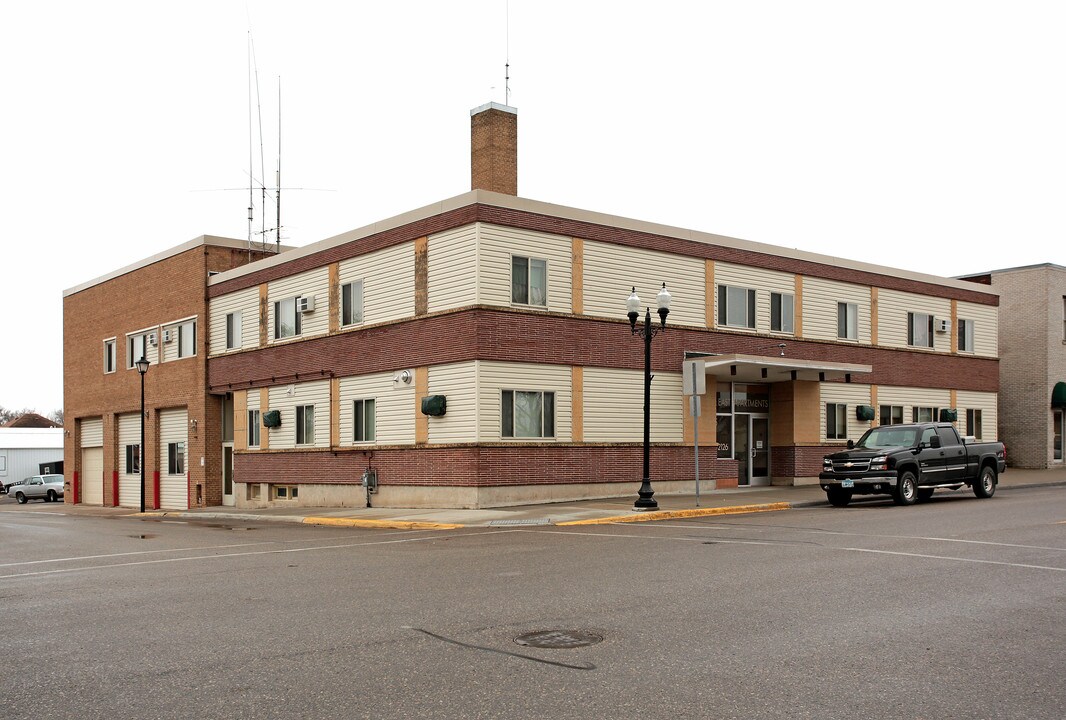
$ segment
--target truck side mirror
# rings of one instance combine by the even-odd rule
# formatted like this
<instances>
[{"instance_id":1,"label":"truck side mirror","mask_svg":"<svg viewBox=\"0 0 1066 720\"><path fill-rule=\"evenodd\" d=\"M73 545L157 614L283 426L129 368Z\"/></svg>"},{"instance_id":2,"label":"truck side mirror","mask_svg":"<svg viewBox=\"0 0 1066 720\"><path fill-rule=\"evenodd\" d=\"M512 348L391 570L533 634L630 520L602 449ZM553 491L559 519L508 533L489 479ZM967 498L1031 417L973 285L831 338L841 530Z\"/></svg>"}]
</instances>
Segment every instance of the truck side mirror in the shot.
<instances>
[{"instance_id":1,"label":"truck side mirror","mask_svg":"<svg viewBox=\"0 0 1066 720\"><path fill-rule=\"evenodd\" d=\"M935 449L941 447L941 443L939 435L933 435L930 439L929 446Z\"/></svg>"},{"instance_id":2,"label":"truck side mirror","mask_svg":"<svg viewBox=\"0 0 1066 720\"><path fill-rule=\"evenodd\" d=\"M852 439L848 439L847 443L847 447L850 451L850 449L854 449L855 445L854 440Z\"/></svg>"}]
</instances>

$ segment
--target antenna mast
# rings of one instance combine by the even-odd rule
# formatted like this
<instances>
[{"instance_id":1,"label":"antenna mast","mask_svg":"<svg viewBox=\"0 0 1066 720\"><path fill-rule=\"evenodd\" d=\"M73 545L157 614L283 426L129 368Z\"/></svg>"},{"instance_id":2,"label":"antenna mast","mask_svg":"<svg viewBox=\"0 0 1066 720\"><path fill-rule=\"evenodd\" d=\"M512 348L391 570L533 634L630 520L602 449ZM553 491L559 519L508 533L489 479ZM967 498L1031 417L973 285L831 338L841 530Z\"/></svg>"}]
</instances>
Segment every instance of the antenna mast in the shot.
<instances>
[{"instance_id":1,"label":"antenna mast","mask_svg":"<svg viewBox=\"0 0 1066 720\"><path fill-rule=\"evenodd\" d=\"M505 49L505 105L510 106L509 95L510 95L509 80L509 0L506 4Z\"/></svg>"},{"instance_id":2,"label":"antenna mast","mask_svg":"<svg viewBox=\"0 0 1066 720\"><path fill-rule=\"evenodd\" d=\"M277 182L276 189L276 252L280 254L281 212L281 188L282 190L281 178L281 80L279 75L278 80L278 152L276 180Z\"/></svg>"}]
</instances>

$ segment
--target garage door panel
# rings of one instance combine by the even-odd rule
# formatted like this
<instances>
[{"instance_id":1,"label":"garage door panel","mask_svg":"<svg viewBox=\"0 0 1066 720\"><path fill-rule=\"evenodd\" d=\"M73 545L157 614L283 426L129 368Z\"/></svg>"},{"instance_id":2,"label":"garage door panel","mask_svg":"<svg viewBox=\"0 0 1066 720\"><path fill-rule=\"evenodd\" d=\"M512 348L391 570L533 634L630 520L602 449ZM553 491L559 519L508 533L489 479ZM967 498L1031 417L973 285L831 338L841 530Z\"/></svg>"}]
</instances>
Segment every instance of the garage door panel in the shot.
<instances>
[{"instance_id":1,"label":"garage door panel","mask_svg":"<svg viewBox=\"0 0 1066 720\"><path fill-rule=\"evenodd\" d=\"M80 482L81 488L81 503L92 505L103 505L103 447L98 447L82 448L82 473Z\"/></svg>"}]
</instances>

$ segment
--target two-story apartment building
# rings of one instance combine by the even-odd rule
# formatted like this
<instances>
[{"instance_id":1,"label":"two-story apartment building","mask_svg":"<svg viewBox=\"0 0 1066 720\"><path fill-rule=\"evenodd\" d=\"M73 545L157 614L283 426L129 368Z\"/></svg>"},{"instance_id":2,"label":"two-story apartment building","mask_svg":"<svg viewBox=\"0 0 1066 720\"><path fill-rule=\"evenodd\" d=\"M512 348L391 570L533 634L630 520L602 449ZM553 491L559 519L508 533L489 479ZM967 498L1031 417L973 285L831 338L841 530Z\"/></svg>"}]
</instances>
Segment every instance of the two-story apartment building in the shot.
<instances>
[{"instance_id":1,"label":"two-story apartment building","mask_svg":"<svg viewBox=\"0 0 1066 720\"><path fill-rule=\"evenodd\" d=\"M224 271L207 279L204 341L207 375L194 389L205 397L204 411L218 413L199 448L206 469L188 481L189 497L236 504L360 505L368 501L360 480L371 469L379 479L374 505L477 507L635 493L642 469L644 345L630 334L625 302L634 287L654 311L656 293L665 282L673 298L666 328L652 343L651 470L657 493L693 490L694 420L682 392L682 363L696 357L708 382L699 420L700 480L706 490L747 484L815 482L825 449L856 437L873 424L953 417L963 433L995 438L998 382L998 295L986 288L958 281L517 198L517 119L513 109L491 104L472 112L472 191L342 235ZM85 346L106 342L106 335L67 340ZM118 455L104 451L105 470L118 470ZM130 317L122 336L141 327Z\"/></svg>"}]
</instances>

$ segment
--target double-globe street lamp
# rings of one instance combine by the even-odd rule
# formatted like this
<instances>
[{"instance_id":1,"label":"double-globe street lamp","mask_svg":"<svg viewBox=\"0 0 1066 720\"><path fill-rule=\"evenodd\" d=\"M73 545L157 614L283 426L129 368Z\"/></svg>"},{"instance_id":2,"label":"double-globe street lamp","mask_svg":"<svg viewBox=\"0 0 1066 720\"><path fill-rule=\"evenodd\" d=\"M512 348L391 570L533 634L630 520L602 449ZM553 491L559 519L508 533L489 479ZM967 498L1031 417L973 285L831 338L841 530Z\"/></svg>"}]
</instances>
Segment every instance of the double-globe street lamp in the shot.
<instances>
[{"instance_id":1,"label":"double-globe street lamp","mask_svg":"<svg viewBox=\"0 0 1066 720\"><path fill-rule=\"evenodd\" d=\"M651 485L650 474L650 395L652 375L651 370L651 340L660 331L665 330L671 298L664 282L657 296L658 312L660 319L660 326L653 325L649 306L646 310L643 326L638 330L637 323L641 301L634 288L627 301L627 308L632 334L643 338L645 347L643 456L643 478L634 507L636 511L658 510L657 501L653 499L654 492Z\"/></svg>"},{"instance_id":2,"label":"double-globe street lamp","mask_svg":"<svg viewBox=\"0 0 1066 720\"><path fill-rule=\"evenodd\" d=\"M141 383L140 426L139 468L140 472L140 511L143 515L145 511L145 459L146 455L145 450L145 405L144 378L150 363L143 355L135 364L140 375Z\"/></svg>"}]
</instances>

